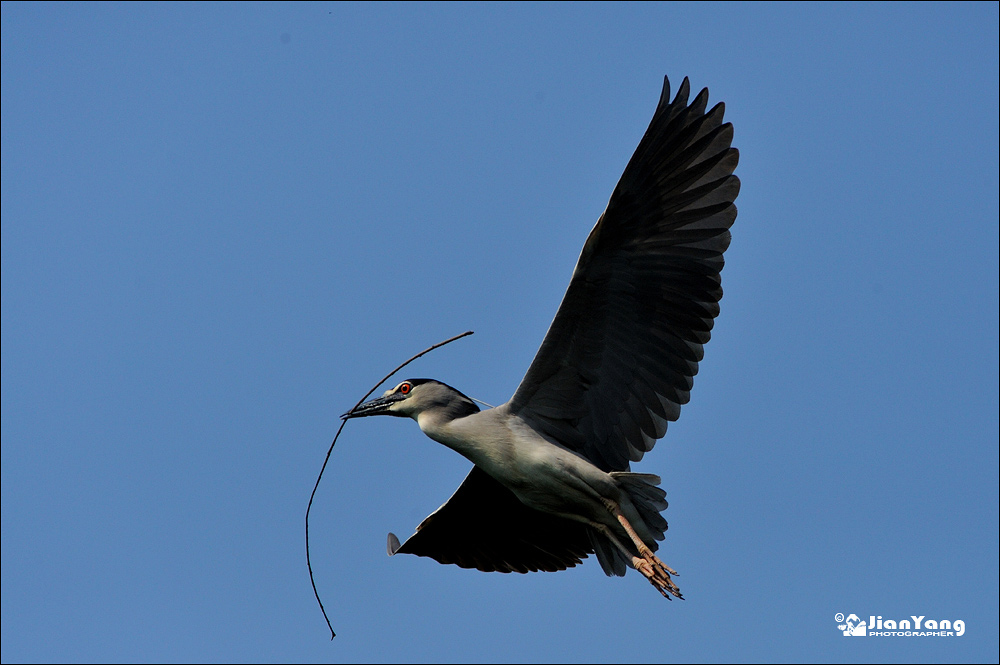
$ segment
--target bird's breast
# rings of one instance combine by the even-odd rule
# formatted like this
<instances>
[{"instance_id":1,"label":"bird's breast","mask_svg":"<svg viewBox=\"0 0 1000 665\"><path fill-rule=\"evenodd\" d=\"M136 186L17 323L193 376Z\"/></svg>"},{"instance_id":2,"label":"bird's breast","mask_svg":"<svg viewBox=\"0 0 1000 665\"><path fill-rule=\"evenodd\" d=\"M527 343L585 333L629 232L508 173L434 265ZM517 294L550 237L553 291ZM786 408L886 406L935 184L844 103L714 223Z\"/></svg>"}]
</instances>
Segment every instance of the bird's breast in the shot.
<instances>
[{"instance_id":1,"label":"bird's breast","mask_svg":"<svg viewBox=\"0 0 1000 665\"><path fill-rule=\"evenodd\" d=\"M544 438L520 419L495 409L455 420L437 429L421 426L429 436L462 454L509 489L525 504L539 510L584 521L593 521L603 515L602 497L617 499L618 489L612 478L581 456Z\"/></svg>"}]
</instances>

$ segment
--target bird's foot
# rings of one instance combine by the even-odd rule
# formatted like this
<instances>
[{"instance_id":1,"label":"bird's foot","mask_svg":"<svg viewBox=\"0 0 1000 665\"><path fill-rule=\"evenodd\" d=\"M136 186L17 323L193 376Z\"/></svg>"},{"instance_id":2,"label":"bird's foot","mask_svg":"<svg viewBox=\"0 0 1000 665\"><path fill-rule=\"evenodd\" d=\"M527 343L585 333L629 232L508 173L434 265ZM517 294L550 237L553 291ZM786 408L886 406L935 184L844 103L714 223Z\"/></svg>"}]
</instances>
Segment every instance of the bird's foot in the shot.
<instances>
[{"instance_id":1,"label":"bird's foot","mask_svg":"<svg viewBox=\"0 0 1000 665\"><path fill-rule=\"evenodd\" d=\"M678 587L671 579L671 575L678 576L677 572L663 563L641 539L615 502L605 499L604 502L609 511L613 514L629 536L639 553L639 557L632 556L633 566L645 576L650 582L664 597L671 599L671 596L683 599ZM617 540L612 537L612 541L625 553L625 550Z\"/></svg>"},{"instance_id":2,"label":"bird's foot","mask_svg":"<svg viewBox=\"0 0 1000 665\"><path fill-rule=\"evenodd\" d=\"M666 598L671 601L673 596L683 600L683 596L675 583L671 580L671 574L677 575L676 571L664 565L658 557L649 552L649 557L633 557L633 566Z\"/></svg>"}]
</instances>

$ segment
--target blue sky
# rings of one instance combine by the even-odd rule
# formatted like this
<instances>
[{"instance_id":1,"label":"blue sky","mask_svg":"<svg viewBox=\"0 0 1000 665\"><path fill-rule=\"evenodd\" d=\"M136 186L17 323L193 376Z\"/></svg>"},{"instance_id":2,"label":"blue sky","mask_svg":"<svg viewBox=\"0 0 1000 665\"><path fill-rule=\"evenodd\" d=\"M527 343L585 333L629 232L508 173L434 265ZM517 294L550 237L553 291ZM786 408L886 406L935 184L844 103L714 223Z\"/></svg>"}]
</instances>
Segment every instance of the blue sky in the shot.
<instances>
[{"instance_id":1,"label":"blue sky","mask_svg":"<svg viewBox=\"0 0 1000 665\"><path fill-rule=\"evenodd\" d=\"M997 661L998 642L998 4L780 5L2 4L2 657L4 661L856 661ZM305 504L339 417L387 370L434 342L471 328L476 334L415 362L404 375L435 377L492 404L510 398L560 301L580 249L652 115L664 74L724 100L741 154L739 212L723 276L722 312L683 416L635 470L660 474L670 499L665 550L688 600L668 604L638 575L606 579L595 559L561 574L491 575L383 552L386 531L407 534L458 487L470 463L422 436L412 422L385 418L348 423L318 493L311 524L315 575L338 636L331 644L309 585L302 542ZM965 620L966 634L955 638L845 638L836 630L836 613Z\"/></svg>"}]
</instances>

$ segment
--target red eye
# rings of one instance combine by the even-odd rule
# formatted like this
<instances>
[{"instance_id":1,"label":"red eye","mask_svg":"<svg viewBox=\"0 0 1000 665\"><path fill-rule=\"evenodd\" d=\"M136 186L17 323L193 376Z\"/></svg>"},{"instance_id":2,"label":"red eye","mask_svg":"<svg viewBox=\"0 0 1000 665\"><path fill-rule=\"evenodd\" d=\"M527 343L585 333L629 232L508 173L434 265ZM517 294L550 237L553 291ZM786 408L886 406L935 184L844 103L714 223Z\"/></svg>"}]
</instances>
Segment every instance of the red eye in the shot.
<instances>
[{"instance_id":1,"label":"red eye","mask_svg":"<svg viewBox=\"0 0 1000 665\"><path fill-rule=\"evenodd\" d=\"M400 393L404 394L404 395L409 393L412 387L410 383L404 383L400 385L399 389L398 389Z\"/></svg>"}]
</instances>

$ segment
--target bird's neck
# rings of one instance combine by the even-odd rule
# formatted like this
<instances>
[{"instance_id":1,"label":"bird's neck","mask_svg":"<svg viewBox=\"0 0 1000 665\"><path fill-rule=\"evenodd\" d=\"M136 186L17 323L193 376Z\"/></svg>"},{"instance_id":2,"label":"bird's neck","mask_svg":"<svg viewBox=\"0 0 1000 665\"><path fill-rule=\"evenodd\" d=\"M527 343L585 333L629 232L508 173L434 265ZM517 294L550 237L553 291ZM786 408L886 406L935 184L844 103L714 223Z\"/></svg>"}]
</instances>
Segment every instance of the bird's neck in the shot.
<instances>
[{"instance_id":1,"label":"bird's neck","mask_svg":"<svg viewBox=\"0 0 1000 665\"><path fill-rule=\"evenodd\" d=\"M495 441L491 438L482 436L481 432L497 432L489 426L480 426L482 421L495 419L496 415L494 410L474 413L457 418L453 418L447 413L437 410L428 410L418 415L416 419L422 431L430 438L456 451L477 465L487 469L502 461L506 451L501 441Z\"/></svg>"}]
</instances>

